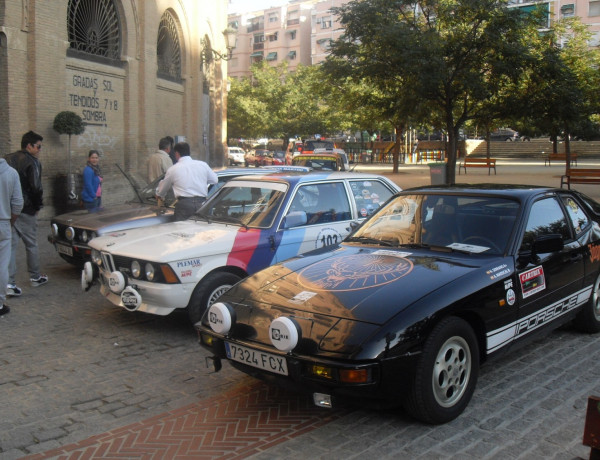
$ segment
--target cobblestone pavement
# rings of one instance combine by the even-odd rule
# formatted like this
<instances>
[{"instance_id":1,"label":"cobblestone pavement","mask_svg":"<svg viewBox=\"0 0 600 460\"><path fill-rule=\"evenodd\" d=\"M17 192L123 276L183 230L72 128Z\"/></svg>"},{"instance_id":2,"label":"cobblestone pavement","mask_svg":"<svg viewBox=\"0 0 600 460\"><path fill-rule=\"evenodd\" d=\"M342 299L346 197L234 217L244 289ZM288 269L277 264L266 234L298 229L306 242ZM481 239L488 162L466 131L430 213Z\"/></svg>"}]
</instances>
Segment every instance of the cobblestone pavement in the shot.
<instances>
[{"instance_id":1,"label":"cobblestone pavement","mask_svg":"<svg viewBox=\"0 0 600 460\"><path fill-rule=\"evenodd\" d=\"M308 398L268 386L243 375L225 364L222 371L215 374L205 367L206 352L198 346L195 333L184 313L160 317L119 310L103 299L95 288L85 294L81 292L79 271L61 260L47 241L48 222L41 221L38 238L45 272L50 276L49 284L36 288L29 286L24 263L24 249L19 248L19 285L24 289L23 297L8 299L13 311L0 319L0 460L11 460L27 456L34 458L160 458L253 458L257 459L352 458L368 457L429 459L446 458L475 459L563 459L588 458L589 449L581 444L587 397L600 394L600 337L578 333L565 327L501 360L483 366L474 397L464 414L449 424L433 427L416 423L399 410L376 411L347 406L328 410L313 407ZM482 170L467 174L470 182L560 183L560 167L545 168L538 164L513 166L499 162L497 177L489 176ZM404 188L429 183L429 169L425 166L408 166L392 177ZM600 187L587 186L583 191L599 200Z\"/></svg>"}]
</instances>

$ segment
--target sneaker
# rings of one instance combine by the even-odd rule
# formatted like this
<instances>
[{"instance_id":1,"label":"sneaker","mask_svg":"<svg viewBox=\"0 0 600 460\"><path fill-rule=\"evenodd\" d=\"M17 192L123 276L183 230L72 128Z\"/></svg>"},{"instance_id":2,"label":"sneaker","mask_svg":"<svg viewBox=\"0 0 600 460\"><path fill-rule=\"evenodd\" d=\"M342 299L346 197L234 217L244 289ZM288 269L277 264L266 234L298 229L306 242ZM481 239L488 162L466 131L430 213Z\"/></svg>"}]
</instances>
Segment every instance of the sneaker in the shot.
<instances>
[{"instance_id":1,"label":"sneaker","mask_svg":"<svg viewBox=\"0 0 600 460\"><path fill-rule=\"evenodd\" d=\"M21 296L22 292L21 288L20 288L15 284L8 284L7 287L6 292L6 296L10 296L14 297Z\"/></svg>"},{"instance_id":2,"label":"sneaker","mask_svg":"<svg viewBox=\"0 0 600 460\"><path fill-rule=\"evenodd\" d=\"M4 304L0 309L0 316L1 316L10 312L10 309L8 305Z\"/></svg>"},{"instance_id":3,"label":"sneaker","mask_svg":"<svg viewBox=\"0 0 600 460\"><path fill-rule=\"evenodd\" d=\"M41 275L36 278L30 278L31 285L35 287L36 287L40 286L48 282L48 277L45 275Z\"/></svg>"}]
</instances>

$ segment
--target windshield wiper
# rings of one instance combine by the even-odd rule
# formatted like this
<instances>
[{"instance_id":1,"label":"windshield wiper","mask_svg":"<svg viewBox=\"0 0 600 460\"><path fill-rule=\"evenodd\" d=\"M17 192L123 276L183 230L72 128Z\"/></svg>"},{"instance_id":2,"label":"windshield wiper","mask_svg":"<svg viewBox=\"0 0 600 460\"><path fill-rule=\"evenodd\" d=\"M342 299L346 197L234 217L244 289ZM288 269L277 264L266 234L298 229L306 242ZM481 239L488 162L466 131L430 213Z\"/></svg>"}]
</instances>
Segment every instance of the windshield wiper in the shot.
<instances>
[{"instance_id":1,"label":"windshield wiper","mask_svg":"<svg viewBox=\"0 0 600 460\"><path fill-rule=\"evenodd\" d=\"M213 220L223 220L227 222L233 222L238 224L242 226L246 229L248 229L248 225L241 220L240 218L232 216L211 216Z\"/></svg>"},{"instance_id":2,"label":"windshield wiper","mask_svg":"<svg viewBox=\"0 0 600 460\"><path fill-rule=\"evenodd\" d=\"M391 247L397 247L398 245L387 240L382 240L370 237L360 236L356 237L350 237L345 240L348 241L355 241L364 244L373 244L386 246Z\"/></svg>"},{"instance_id":3,"label":"windshield wiper","mask_svg":"<svg viewBox=\"0 0 600 460\"><path fill-rule=\"evenodd\" d=\"M199 220L196 218L202 218L206 220L210 225L211 221L211 216L207 215L209 214L199 213L198 212L194 214L190 217L193 218L194 218L195 221Z\"/></svg>"},{"instance_id":4,"label":"windshield wiper","mask_svg":"<svg viewBox=\"0 0 600 460\"><path fill-rule=\"evenodd\" d=\"M405 247L415 249L429 249L433 251L442 252L448 252L446 253L457 252L467 254L473 254L470 251L453 247L440 245L431 245L424 243L409 243L405 244L400 244L401 247Z\"/></svg>"}]
</instances>

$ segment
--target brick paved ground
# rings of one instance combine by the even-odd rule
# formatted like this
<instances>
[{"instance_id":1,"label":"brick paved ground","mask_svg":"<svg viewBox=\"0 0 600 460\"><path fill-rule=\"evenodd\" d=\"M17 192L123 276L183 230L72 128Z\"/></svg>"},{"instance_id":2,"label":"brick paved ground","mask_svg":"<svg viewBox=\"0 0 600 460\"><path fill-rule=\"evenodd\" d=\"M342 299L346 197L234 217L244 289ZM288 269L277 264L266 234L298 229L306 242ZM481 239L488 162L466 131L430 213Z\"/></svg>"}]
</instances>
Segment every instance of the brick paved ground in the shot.
<instances>
[{"instance_id":1,"label":"brick paved ground","mask_svg":"<svg viewBox=\"0 0 600 460\"><path fill-rule=\"evenodd\" d=\"M291 458L379 458L544 459L587 458L590 450L581 444L587 396L600 393L600 339L564 328L502 360L483 367L475 396L463 415L447 425L434 427L418 424L399 411L372 411L349 406L329 410L314 408L308 398L268 386L244 376L225 364L221 373L213 374L204 365L205 352L197 345L195 334L183 313L164 317L128 313L111 306L94 290L82 294L78 271L62 261L46 240L48 222L41 222L39 239L46 273L51 277L48 285L37 288L28 287L22 263L18 281L24 289L23 297L11 300L12 312L0 319L0 460L11 460L27 456L34 458ZM488 176L483 169L468 173L468 181L559 184L560 167L524 166L499 163L497 176ZM403 188L429 183L429 168L415 166L403 168L394 178ZM585 186L584 191L600 200L600 187Z\"/></svg>"}]
</instances>

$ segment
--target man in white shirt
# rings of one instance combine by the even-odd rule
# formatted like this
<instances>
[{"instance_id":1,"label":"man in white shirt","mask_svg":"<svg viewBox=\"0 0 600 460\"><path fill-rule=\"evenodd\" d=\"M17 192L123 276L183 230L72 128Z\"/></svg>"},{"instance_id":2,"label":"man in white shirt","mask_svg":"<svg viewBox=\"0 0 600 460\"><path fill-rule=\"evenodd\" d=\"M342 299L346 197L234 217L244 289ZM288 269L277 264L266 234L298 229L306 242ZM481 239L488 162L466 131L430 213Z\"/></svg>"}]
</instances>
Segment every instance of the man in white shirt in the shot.
<instances>
[{"instance_id":1,"label":"man in white shirt","mask_svg":"<svg viewBox=\"0 0 600 460\"><path fill-rule=\"evenodd\" d=\"M156 152L150 155L148 165L148 172L149 182L153 182L157 178L163 175L174 164L171 160L170 155L172 145L170 140L167 136L159 140L159 150Z\"/></svg>"},{"instance_id":2,"label":"man in white shirt","mask_svg":"<svg viewBox=\"0 0 600 460\"><path fill-rule=\"evenodd\" d=\"M167 170L165 177L159 184L156 192L157 198L163 200L168 190L172 187L177 200L174 212L175 220L184 220L188 218L192 215L199 209L206 199L209 184L218 184L218 178L214 171L210 168L208 164L202 161L194 160L190 157L190 145L184 142L179 142L174 147L175 157L177 162Z\"/></svg>"}]
</instances>

